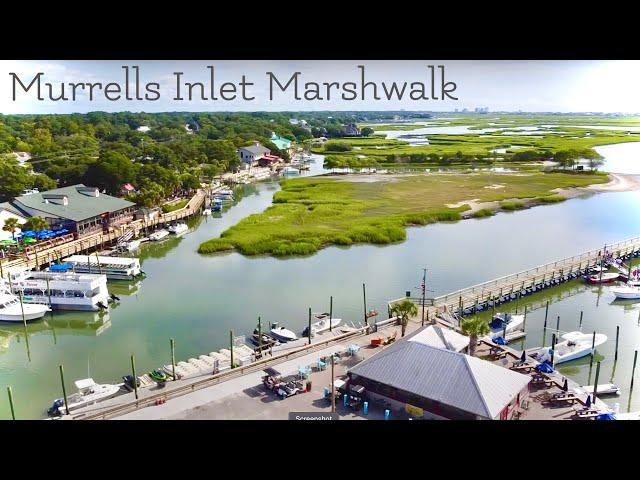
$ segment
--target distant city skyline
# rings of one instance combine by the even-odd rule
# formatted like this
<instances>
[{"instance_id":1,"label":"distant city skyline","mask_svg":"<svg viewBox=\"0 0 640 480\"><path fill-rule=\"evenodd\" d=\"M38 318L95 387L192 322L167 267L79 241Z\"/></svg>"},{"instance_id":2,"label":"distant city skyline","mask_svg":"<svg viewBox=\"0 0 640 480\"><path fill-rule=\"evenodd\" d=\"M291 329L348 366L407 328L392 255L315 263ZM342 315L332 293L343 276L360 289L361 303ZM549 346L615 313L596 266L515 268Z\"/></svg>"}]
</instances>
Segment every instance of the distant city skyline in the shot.
<instances>
[{"instance_id":1,"label":"distant city skyline","mask_svg":"<svg viewBox=\"0 0 640 480\"><path fill-rule=\"evenodd\" d=\"M489 112L608 113L634 114L640 112L640 61L428 61L214 61L46 61L0 61L0 114L58 113L84 113L92 111L172 112L261 111L411 111L460 112L486 108ZM51 82L54 96L59 85L80 82L108 84L117 83L123 90L128 86L134 93L135 83L131 77L125 79L122 66L140 66L140 83L157 82L162 95L157 101L128 99L124 95L117 101L109 101L98 89L94 101L89 101L87 93L80 88L76 101L37 101L34 86L28 93L18 87L15 102L12 97L15 80L10 74L15 73L27 86L37 73L43 72L42 82ZM389 84L407 82L408 86L402 100L374 100L370 86L364 101L359 95L355 101L341 99L339 87L329 87L330 99L326 99L324 82L339 85L355 83L360 79L359 65L366 66L366 81ZM414 84L429 81L429 65L446 67L445 82L455 82L455 100L410 100L407 94ZM176 101L175 97L185 96L186 89L176 90L176 72L183 72L178 78L185 82L200 82L208 88L209 72L206 66L215 66L215 89L230 81L227 92L234 88L235 99ZM324 98L320 100L294 100L292 85L284 92L276 91L271 100L267 72L271 72L283 85L298 71L301 91L307 82L317 82L322 86ZM437 76L433 78L437 97L441 79ZM238 86L244 80L249 84L241 94ZM201 94L210 94L204 87ZM253 100L243 100L242 95Z\"/></svg>"}]
</instances>

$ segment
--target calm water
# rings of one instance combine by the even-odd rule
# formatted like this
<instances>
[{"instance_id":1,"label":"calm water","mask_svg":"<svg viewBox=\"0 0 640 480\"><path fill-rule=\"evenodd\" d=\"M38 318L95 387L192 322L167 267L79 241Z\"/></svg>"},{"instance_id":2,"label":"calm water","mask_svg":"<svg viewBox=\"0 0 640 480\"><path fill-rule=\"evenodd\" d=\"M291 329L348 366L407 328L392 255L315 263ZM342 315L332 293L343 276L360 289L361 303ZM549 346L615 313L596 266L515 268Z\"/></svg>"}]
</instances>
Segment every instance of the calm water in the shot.
<instances>
[{"instance_id":1,"label":"calm water","mask_svg":"<svg viewBox=\"0 0 640 480\"><path fill-rule=\"evenodd\" d=\"M264 322L277 321L299 332L306 324L306 309L328 309L330 294L334 296L334 314L348 321L360 321L363 309L362 282L367 284L367 308L385 312L387 300L403 296L406 290L417 292L423 266L428 268L428 288L436 295L624 238L640 234L640 192L600 194L543 207L481 219L409 229L407 240L399 245L328 248L311 257L286 259L248 258L236 253L207 256L196 254L197 246L250 214L260 212L270 205L277 183L245 186L243 199L219 218L197 218L192 223L194 231L181 238L147 246L142 251L143 268L149 276L138 285L110 283L110 288L122 301L105 316L83 313L56 314L53 319L28 325L31 359L28 358L23 327L0 325L0 418L10 417L5 385L12 385L19 418L40 418L53 399L61 395L57 366L64 363L68 389L74 380L91 375L97 382L114 382L130 370L130 355L135 353L138 372L142 373L170 361L169 338L175 338L177 360L226 347L230 328L237 335L251 333L260 314ZM585 329L595 328L609 335L611 340L598 350L603 356L601 379L610 374L616 325L621 325L622 335L616 378L628 383L632 353L638 346L637 318L639 305L611 305L612 296L605 288L598 302L596 292L578 284L576 294L553 305L552 313L566 319L566 328L577 321L578 310L585 310ZM530 334L526 341L532 346L541 344L540 311L533 311L527 322ZM640 393L632 403L632 409L640 409ZM581 365L575 373L579 378L588 374ZM318 163L313 172L322 171Z\"/></svg>"}]
</instances>

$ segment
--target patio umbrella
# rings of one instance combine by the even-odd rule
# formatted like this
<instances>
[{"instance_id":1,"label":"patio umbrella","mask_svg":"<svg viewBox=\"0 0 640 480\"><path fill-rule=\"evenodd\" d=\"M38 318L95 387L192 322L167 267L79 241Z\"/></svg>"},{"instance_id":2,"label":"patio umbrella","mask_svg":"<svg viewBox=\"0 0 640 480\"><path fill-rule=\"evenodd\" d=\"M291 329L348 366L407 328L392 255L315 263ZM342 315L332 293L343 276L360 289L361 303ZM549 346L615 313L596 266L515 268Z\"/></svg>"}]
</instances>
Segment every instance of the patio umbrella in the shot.
<instances>
[{"instance_id":1,"label":"patio umbrella","mask_svg":"<svg viewBox=\"0 0 640 480\"><path fill-rule=\"evenodd\" d=\"M564 381L562 388L563 391L566 392L568 391L568 380L569 379L565 378Z\"/></svg>"},{"instance_id":2,"label":"patio umbrella","mask_svg":"<svg viewBox=\"0 0 640 480\"><path fill-rule=\"evenodd\" d=\"M598 420L617 420L615 416L613 414L609 413L604 413L600 415L599 415L594 419Z\"/></svg>"},{"instance_id":3,"label":"patio umbrella","mask_svg":"<svg viewBox=\"0 0 640 480\"><path fill-rule=\"evenodd\" d=\"M590 408L591 406L591 395L588 395L585 405L586 408Z\"/></svg>"},{"instance_id":4,"label":"patio umbrella","mask_svg":"<svg viewBox=\"0 0 640 480\"><path fill-rule=\"evenodd\" d=\"M544 373L552 373L555 371L554 370L550 364L546 362L545 362L536 366L536 370L539 372Z\"/></svg>"},{"instance_id":5,"label":"patio umbrella","mask_svg":"<svg viewBox=\"0 0 640 480\"><path fill-rule=\"evenodd\" d=\"M523 349L522 354L520 360L523 363L527 362L526 361L526 351L524 350Z\"/></svg>"},{"instance_id":6,"label":"patio umbrella","mask_svg":"<svg viewBox=\"0 0 640 480\"><path fill-rule=\"evenodd\" d=\"M499 336L493 339L493 343L497 344L498 345L506 345L507 343L505 339L501 336Z\"/></svg>"}]
</instances>

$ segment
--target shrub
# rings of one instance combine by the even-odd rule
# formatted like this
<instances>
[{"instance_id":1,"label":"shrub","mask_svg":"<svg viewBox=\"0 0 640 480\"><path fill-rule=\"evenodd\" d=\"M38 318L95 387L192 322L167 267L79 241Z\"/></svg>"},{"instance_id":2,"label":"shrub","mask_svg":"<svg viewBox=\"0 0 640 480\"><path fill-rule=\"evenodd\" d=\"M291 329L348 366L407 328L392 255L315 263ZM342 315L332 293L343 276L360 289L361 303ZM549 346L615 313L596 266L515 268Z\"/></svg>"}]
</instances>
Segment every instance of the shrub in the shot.
<instances>
[{"instance_id":1,"label":"shrub","mask_svg":"<svg viewBox=\"0 0 640 480\"><path fill-rule=\"evenodd\" d=\"M332 152L345 152L350 151L352 150L352 146L348 144L344 143L334 142L327 142L325 145L325 151Z\"/></svg>"},{"instance_id":2,"label":"shrub","mask_svg":"<svg viewBox=\"0 0 640 480\"><path fill-rule=\"evenodd\" d=\"M493 216L494 210L487 208L486 208L476 211L473 215L474 218L481 218Z\"/></svg>"},{"instance_id":3,"label":"shrub","mask_svg":"<svg viewBox=\"0 0 640 480\"><path fill-rule=\"evenodd\" d=\"M562 202L566 200L566 197L559 195L549 195L551 196L547 196L537 197L535 200L541 203L557 203Z\"/></svg>"},{"instance_id":4,"label":"shrub","mask_svg":"<svg viewBox=\"0 0 640 480\"><path fill-rule=\"evenodd\" d=\"M508 201L504 201L500 203L500 207L504 210L506 210L510 211L522 209L526 207L526 205L522 202Z\"/></svg>"}]
</instances>

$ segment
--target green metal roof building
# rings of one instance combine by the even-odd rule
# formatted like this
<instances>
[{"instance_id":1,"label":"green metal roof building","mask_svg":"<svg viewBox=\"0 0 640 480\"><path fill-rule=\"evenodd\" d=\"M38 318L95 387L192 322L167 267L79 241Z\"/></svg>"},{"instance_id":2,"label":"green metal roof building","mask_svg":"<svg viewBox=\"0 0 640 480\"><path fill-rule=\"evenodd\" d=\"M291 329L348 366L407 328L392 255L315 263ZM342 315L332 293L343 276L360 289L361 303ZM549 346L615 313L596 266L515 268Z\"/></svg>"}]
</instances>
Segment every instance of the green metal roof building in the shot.
<instances>
[{"instance_id":1,"label":"green metal roof building","mask_svg":"<svg viewBox=\"0 0 640 480\"><path fill-rule=\"evenodd\" d=\"M135 204L100 192L98 188L80 184L17 197L8 204L27 218L36 216L44 218L52 228L66 228L80 235L94 233L101 230L107 231L110 226L128 221L132 219Z\"/></svg>"}]
</instances>

